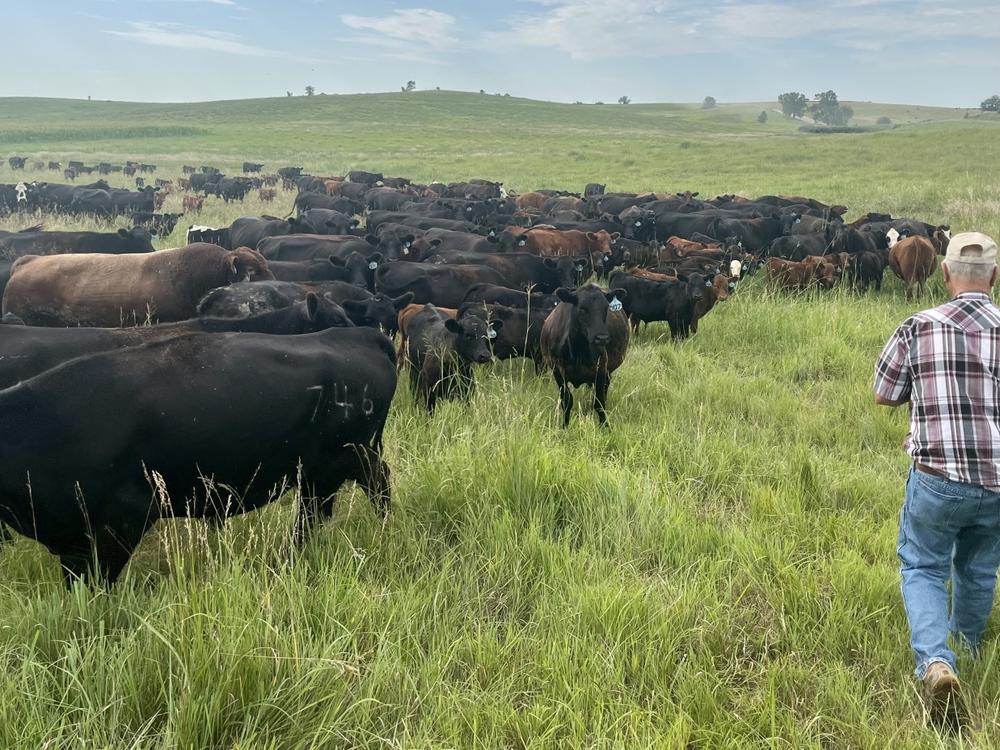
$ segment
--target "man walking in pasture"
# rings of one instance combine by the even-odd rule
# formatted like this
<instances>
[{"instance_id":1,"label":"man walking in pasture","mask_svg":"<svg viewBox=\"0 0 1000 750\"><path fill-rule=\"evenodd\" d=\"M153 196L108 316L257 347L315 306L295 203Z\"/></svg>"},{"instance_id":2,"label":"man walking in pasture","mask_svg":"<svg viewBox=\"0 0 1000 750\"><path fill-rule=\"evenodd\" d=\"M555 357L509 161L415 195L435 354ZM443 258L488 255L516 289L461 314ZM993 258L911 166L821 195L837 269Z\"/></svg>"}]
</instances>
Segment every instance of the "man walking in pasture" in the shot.
<instances>
[{"instance_id":1,"label":"man walking in pasture","mask_svg":"<svg viewBox=\"0 0 1000 750\"><path fill-rule=\"evenodd\" d=\"M910 403L911 423L905 446L913 461L906 485L898 542L903 595L918 678L921 682L933 720L954 729L962 722L963 714L955 656L948 643L948 634L975 652L979 647L992 606L1000 555L1000 310L989 296L997 276L997 244L981 233L962 233L950 240L941 269L951 300L946 304L917 313L904 321L890 338L876 364L874 387L876 403L890 407ZM947 583L952 580L950 620Z\"/></svg>"}]
</instances>

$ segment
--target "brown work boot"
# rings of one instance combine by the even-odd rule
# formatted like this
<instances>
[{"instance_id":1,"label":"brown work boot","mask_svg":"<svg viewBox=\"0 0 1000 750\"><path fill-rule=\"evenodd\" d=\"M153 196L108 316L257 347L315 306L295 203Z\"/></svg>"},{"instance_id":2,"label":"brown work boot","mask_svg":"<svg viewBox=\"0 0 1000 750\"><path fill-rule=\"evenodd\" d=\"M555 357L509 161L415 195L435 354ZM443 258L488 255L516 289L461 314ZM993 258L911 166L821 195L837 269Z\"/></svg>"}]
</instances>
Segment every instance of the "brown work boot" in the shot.
<instances>
[{"instance_id":1,"label":"brown work boot","mask_svg":"<svg viewBox=\"0 0 1000 750\"><path fill-rule=\"evenodd\" d=\"M967 722L958 678L953 669L946 662L933 662L928 668L923 678L924 698L932 720L938 726L957 732Z\"/></svg>"}]
</instances>

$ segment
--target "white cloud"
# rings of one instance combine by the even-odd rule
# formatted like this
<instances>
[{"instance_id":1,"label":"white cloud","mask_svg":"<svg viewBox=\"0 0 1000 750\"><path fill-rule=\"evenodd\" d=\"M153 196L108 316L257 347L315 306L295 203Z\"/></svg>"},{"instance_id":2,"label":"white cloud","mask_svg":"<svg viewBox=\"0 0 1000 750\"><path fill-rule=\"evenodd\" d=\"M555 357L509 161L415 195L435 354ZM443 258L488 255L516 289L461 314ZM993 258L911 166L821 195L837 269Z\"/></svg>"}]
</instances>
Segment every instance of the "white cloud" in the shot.
<instances>
[{"instance_id":1,"label":"white cloud","mask_svg":"<svg viewBox=\"0 0 1000 750\"><path fill-rule=\"evenodd\" d=\"M284 53L247 44L237 35L227 32L197 29L174 23L146 22L130 22L128 31L114 30L104 30L108 34L153 46L184 49L193 49L239 55L265 57L286 57Z\"/></svg>"},{"instance_id":2,"label":"white cloud","mask_svg":"<svg viewBox=\"0 0 1000 750\"><path fill-rule=\"evenodd\" d=\"M387 16L360 16L347 14L341 16L342 23L349 28L368 33L357 35L346 40L354 42L385 48L389 55L400 59L427 60L429 52L455 46L459 41L454 35L456 20L453 16L440 11L422 8L396 10Z\"/></svg>"},{"instance_id":3,"label":"white cloud","mask_svg":"<svg viewBox=\"0 0 1000 750\"><path fill-rule=\"evenodd\" d=\"M685 54L758 49L762 41L801 40L813 38L834 49L877 51L908 42L938 42L948 39L962 41L1000 38L1000 17L990 0L967 0L950 4L932 0L834 0L821 7L809 2L714 0L697 4L679 0L533 0L538 9L511 17L506 30L487 35L489 42L561 50L575 60L593 60L623 57L666 57Z\"/></svg>"}]
</instances>

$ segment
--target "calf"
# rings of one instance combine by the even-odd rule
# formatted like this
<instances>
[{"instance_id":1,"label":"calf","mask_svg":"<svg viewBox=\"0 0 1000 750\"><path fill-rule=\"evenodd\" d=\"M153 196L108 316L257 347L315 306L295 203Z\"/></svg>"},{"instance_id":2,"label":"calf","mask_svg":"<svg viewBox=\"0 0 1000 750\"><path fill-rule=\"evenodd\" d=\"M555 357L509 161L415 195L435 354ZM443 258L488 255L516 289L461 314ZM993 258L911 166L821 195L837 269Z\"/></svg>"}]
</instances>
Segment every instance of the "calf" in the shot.
<instances>
[{"instance_id":1,"label":"calf","mask_svg":"<svg viewBox=\"0 0 1000 750\"><path fill-rule=\"evenodd\" d=\"M490 342L502 327L502 321L488 323L478 316L469 314L455 320L432 305L426 305L409 320L407 326L408 341L406 360L414 396L423 402L428 412L433 413L438 400L469 396L474 386L472 368L473 364L486 364L491 358Z\"/></svg>"},{"instance_id":2,"label":"calf","mask_svg":"<svg viewBox=\"0 0 1000 750\"><path fill-rule=\"evenodd\" d=\"M773 288L793 288L803 290L818 286L824 289L829 289L834 286L836 279L836 269L830 264L822 261L817 263L788 261L773 257L768 259L766 266L767 270L768 281Z\"/></svg>"},{"instance_id":3,"label":"calf","mask_svg":"<svg viewBox=\"0 0 1000 750\"><path fill-rule=\"evenodd\" d=\"M262 202L269 203L273 202L275 200L277 192L274 188L267 188L259 190L259 198Z\"/></svg>"},{"instance_id":4,"label":"calf","mask_svg":"<svg viewBox=\"0 0 1000 750\"><path fill-rule=\"evenodd\" d=\"M202 211L205 198L202 196L184 196L182 205L185 212L192 212L199 213Z\"/></svg>"},{"instance_id":5,"label":"calf","mask_svg":"<svg viewBox=\"0 0 1000 750\"><path fill-rule=\"evenodd\" d=\"M889 251L888 262L891 269L905 283L905 292L907 299L911 299L916 289L922 296L926 291L926 280L933 274L936 267L936 255L942 248L947 246L947 237L939 229L932 238L917 236L906 237L895 242Z\"/></svg>"},{"instance_id":6,"label":"calf","mask_svg":"<svg viewBox=\"0 0 1000 750\"><path fill-rule=\"evenodd\" d=\"M622 289L614 289L606 292L595 285L587 285L573 290L560 288L556 293L560 303L544 322L541 332L540 347L545 364L552 369L560 394L564 428L568 426L573 406L573 397L569 386L578 387L584 384L592 384L594 388L594 408L601 426L607 426L606 403L612 374L624 361L629 341L629 327L621 308L626 292Z\"/></svg>"},{"instance_id":7,"label":"calf","mask_svg":"<svg viewBox=\"0 0 1000 750\"><path fill-rule=\"evenodd\" d=\"M888 253L884 251L865 251L851 256L848 271L848 276L856 292L865 293L872 284L876 290L880 292L885 268L888 264Z\"/></svg>"}]
</instances>

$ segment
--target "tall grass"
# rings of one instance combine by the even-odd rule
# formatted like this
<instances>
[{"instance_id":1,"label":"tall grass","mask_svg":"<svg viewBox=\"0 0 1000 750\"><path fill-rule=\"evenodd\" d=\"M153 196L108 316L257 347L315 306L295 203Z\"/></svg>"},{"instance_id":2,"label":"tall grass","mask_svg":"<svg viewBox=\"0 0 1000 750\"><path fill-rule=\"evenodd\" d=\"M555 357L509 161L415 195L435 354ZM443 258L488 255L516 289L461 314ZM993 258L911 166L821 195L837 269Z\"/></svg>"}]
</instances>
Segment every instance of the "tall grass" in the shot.
<instances>
[{"instance_id":1,"label":"tall grass","mask_svg":"<svg viewBox=\"0 0 1000 750\"><path fill-rule=\"evenodd\" d=\"M905 413L874 408L869 392L872 362L892 328L921 303L907 303L893 280L879 296L772 294L752 279L709 315L689 342L674 344L662 323L641 330L610 388L608 432L600 430L582 392L569 429L559 430L556 386L520 360L479 369L479 386L469 402L444 402L430 419L401 380L385 439L393 476L394 508L384 525L356 489L342 492L335 515L300 552L291 548L292 498L216 529L194 522L161 523L144 541L121 582L109 591L62 587L56 560L23 538L0 550L0 747L709 747L936 748L943 742L927 728L913 683L895 559L896 525L907 461L899 446L906 431ZM822 144L805 136L777 136L775 152L818 143L815 163L802 163L800 182L843 200L996 232L996 152L986 148L975 167L939 186L891 180L876 162L857 180L844 178ZM768 176L769 164L747 167L740 143L721 148L685 134L700 167L664 178L664 165L647 159L636 166L669 190L722 181L713 173L744 169L732 182L778 193L795 188ZM980 660L959 659L978 725L968 746L1000 745L995 625ZM938 126L959 154L978 147L979 131L932 125L914 142L885 133L884 155L940 151ZM598 160L566 165L555 158L540 167L580 182L616 173ZM219 224L266 208L250 200L244 207L208 201L200 223ZM473 173L492 177L504 160L484 141ZM849 173L861 174L852 146L840 146ZM87 221L53 219L52 226L85 226ZM442 165L449 155L434 149L427 158ZM938 278L926 303L943 298ZM376 166L383 155L373 146L367 163ZM281 162L306 160L290 148ZM316 161L331 157L314 143Z\"/></svg>"}]
</instances>

